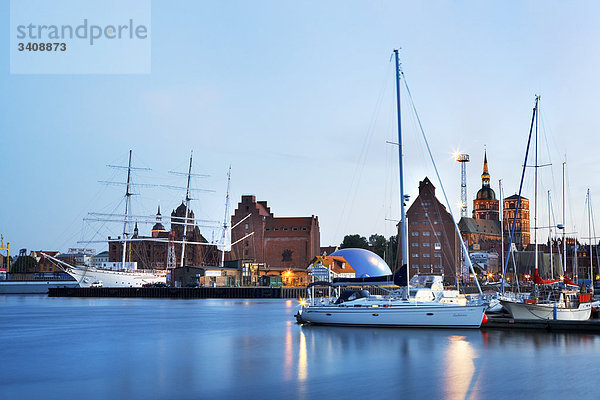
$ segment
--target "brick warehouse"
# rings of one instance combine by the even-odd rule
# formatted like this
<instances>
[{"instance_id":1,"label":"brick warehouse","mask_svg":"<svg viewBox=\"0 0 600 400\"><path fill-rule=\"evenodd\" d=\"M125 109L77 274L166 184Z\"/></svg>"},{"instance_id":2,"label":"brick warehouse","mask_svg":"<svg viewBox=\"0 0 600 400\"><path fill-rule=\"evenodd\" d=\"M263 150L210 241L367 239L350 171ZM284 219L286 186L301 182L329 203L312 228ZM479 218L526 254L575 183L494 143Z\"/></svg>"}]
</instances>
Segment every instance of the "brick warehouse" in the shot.
<instances>
[{"instance_id":1,"label":"brick warehouse","mask_svg":"<svg viewBox=\"0 0 600 400\"><path fill-rule=\"evenodd\" d=\"M264 264L265 273L279 275L289 280L288 284L306 284L306 269L313 258L319 255L320 247L320 230L317 216L303 217L274 217L266 201L256 201L256 197L251 195L243 195L231 219L232 228L232 244L249 234L253 234L232 246L230 259L240 259L258 264ZM244 218L243 222L239 223Z\"/></svg>"},{"instance_id":2,"label":"brick warehouse","mask_svg":"<svg viewBox=\"0 0 600 400\"><path fill-rule=\"evenodd\" d=\"M451 215L446 210L445 206L441 204L435 195L435 188L426 176L419 184L419 194L407 211L408 231L408 259L410 276L418 274L425 275L443 275L446 283L455 284L455 275L461 271L457 269L460 265L460 244ZM399 246L398 260L401 260L401 246Z\"/></svg>"}]
</instances>

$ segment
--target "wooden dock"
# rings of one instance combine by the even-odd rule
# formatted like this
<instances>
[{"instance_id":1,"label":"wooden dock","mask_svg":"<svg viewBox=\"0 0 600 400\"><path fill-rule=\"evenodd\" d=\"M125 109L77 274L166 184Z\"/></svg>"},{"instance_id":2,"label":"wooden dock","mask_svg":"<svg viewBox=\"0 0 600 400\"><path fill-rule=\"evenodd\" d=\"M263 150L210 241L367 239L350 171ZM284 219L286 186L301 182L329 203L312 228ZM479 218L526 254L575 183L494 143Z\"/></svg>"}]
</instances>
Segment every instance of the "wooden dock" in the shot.
<instances>
[{"instance_id":1,"label":"wooden dock","mask_svg":"<svg viewBox=\"0 0 600 400\"><path fill-rule=\"evenodd\" d=\"M579 333L583 332L600 333L600 319L593 319L585 321L569 321L547 320L516 320L509 317L502 317L488 316L488 322L481 326L482 330L504 329L515 330L543 330L551 332L568 332Z\"/></svg>"},{"instance_id":2,"label":"wooden dock","mask_svg":"<svg viewBox=\"0 0 600 400\"><path fill-rule=\"evenodd\" d=\"M209 287L187 288L154 287L134 288L106 288L102 287L84 288L74 288L60 287L60 288L49 288L49 297L104 297L127 298L169 298L192 299L196 298L200 299L205 298L293 298L306 297L306 287Z\"/></svg>"}]
</instances>

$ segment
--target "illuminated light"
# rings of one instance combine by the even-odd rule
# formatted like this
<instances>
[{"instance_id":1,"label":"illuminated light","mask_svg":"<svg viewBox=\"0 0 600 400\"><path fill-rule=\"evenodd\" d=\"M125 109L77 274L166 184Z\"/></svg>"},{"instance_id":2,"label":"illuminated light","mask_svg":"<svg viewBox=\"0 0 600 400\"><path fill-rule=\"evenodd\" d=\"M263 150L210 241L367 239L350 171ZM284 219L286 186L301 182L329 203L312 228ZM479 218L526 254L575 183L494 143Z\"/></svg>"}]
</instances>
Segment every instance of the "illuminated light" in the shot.
<instances>
[{"instance_id":1,"label":"illuminated light","mask_svg":"<svg viewBox=\"0 0 600 400\"><path fill-rule=\"evenodd\" d=\"M564 281L564 276L562 275L558 278L562 281Z\"/></svg>"},{"instance_id":2,"label":"illuminated light","mask_svg":"<svg viewBox=\"0 0 600 400\"><path fill-rule=\"evenodd\" d=\"M302 306L306 306L307 303L305 299L301 298L299 300L299 304Z\"/></svg>"}]
</instances>

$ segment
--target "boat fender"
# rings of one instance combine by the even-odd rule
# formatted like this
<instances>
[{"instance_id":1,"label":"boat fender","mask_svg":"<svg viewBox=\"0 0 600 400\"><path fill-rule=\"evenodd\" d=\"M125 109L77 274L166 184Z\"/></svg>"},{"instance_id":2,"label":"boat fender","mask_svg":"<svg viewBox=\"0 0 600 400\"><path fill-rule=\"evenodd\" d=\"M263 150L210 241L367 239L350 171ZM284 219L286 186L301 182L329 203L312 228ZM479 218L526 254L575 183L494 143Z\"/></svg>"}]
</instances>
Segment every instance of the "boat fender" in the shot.
<instances>
[{"instance_id":1,"label":"boat fender","mask_svg":"<svg viewBox=\"0 0 600 400\"><path fill-rule=\"evenodd\" d=\"M482 320L482 324L486 324L488 322L488 318L486 314L484 312Z\"/></svg>"}]
</instances>

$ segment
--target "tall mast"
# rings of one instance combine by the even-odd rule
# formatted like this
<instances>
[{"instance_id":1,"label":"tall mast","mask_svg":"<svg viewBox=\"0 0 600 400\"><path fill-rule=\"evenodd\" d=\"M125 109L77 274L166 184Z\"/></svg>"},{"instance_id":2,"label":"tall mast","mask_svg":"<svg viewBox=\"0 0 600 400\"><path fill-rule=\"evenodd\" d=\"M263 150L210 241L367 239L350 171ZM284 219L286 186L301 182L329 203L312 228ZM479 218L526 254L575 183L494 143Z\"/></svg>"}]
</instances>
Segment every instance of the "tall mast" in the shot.
<instances>
[{"instance_id":1,"label":"tall mast","mask_svg":"<svg viewBox=\"0 0 600 400\"><path fill-rule=\"evenodd\" d=\"M502 183L502 179L499 179L499 185L500 205L500 209L499 214L501 225L501 252L500 250L501 256L501 265L504 266L504 231L503 226L504 222L503 207L503 200ZM502 275L502 280L504 280L504 275Z\"/></svg>"},{"instance_id":2,"label":"tall mast","mask_svg":"<svg viewBox=\"0 0 600 400\"><path fill-rule=\"evenodd\" d=\"M400 89L401 69L400 71L399 53L399 49L394 49L395 62L396 78L397 112L398 138L399 160L399 184L400 196L401 226L400 235L401 251L402 255L400 268L406 268L407 284L408 289L409 272L408 259L407 230L406 215L404 201L405 201L403 171L402 137L401 114ZM409 295L407 290L405 295Z\"/></svg>"},{"instance_id":3,"label":"tall mast","mask_svg":"<svg viewBox=\"0 0 600 400\"><path fill-rule=\"evenodd\" d=\"M548 231L549 251L550 264L551 274L551 279L555 278L554 277L553 270L553 253L552 248L553 250L552 239L552 229L553 231L551 220L551 209L550 194L550 190L548 190L548 221L549 221L548 225L549 233Z\"/></svg>"},{"instance_id":4,"label":"tall mast","mask_svg":"<svg viewBox=\"0 0 600 400\"><path fill-rule=\"evenodd\" d=\"M539 104L540 96L536 96L536 107L537 111L536 116L535 142L535 177L534 200L534 233L535 255L535 272L538 273L538 252L537 229L537 201L538 179L538 142L539 120Z\"/></svg>"},{"instance_id":5,"label":"tall mast","mask_svg":"<svg viewBox=\"0 0 600 400\"><path fill-rule=\"evenodd\" d=\"M123 244L122 261L121 268L125 268L126 254L127 225L130 205L130 198L132 194L130 192L131 165L132 157L132 150L130 150L129 155L126 189L125 215L124 219L123 236Z\"/></svg>"},{"instance_id":6,"label":"tall mast","mask_svg":"<svg viewBox=\"0 0 600 400\"><path fill-rule=\"evenodd\" d=\"M191 200L190 195L190 183L191 179L192 159L193 151L191 151L190 157L188 174L187 179L187 183L185 203L185 210L184 223L182 243L182 250L181 255L180 266L183 267L184 265L185 246L188 221L188 216L190 200Z\"/></svg>"},{"instance_id":7,"label":"tall mast","mask_svg":"<svg viewBox=\"0 0 600 400\"><path fill-rule=\"evenodd\" d=\"M231 166L230 164L227 176L227 188L225 206L225 212L223 224L222 245L221 264L219 265L223 268L224 264L225 253L226 249L227 231L229 228L228 220L229 210L230 183L231 171Z\"/></svg>"},{"instance_id":8,"label":"tall mast","mask_svg":"<svg viewBox=\"0 0 600 400\"><path fill-rule=\"evenodd\" d=\"M566 229L565 206L565 168L566 162L562 162L562 212L563 230L562 234L563 250L563 274L566 274L567 270L566 249Z\"/></svg>"},{"instance_id":9,"label":"tall mast","mask_svg":"<svg viewBox=\"0 0 600 400\"><path fill-rule=\"evenodd\" d=\"M591 207L590 190L588 187L587 191L587 195L588 215L588 235L589 239L590 261L590 285L592 289L593 287L593 250L592 243L591 220Z\"/></svg>"}]
</instances>

